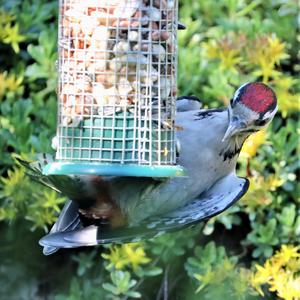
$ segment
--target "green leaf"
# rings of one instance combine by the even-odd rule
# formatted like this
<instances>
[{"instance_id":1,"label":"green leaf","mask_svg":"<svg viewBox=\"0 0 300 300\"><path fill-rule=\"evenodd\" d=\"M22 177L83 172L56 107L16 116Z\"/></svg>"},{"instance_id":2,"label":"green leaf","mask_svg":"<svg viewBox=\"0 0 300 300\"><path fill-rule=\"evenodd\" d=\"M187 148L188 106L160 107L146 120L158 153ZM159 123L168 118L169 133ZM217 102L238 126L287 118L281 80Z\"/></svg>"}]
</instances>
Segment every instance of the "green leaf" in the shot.
<instances>
[{"instance_id":1,"label":"green leaf","mask_svg":"<svg viewBox=\"0 0 300 300\"><path fill-rule=\"evenodd\" d=\"M138 292L134 291L130 291L125 294L128 296L134 298L140 298L143 296Z\"/></svg>"},{"instance_id":2,"label":"green leaf","mask_svg":"<svg viewBox=\"0 0 300 300\"><path fill-rule=\"evenodd\" d=\"M119 295L120 293L118 289L118 288L113 285L109 283L103 283L102 285L104 289L114 294L115 295Z\"/></svg>"}]
</instances>

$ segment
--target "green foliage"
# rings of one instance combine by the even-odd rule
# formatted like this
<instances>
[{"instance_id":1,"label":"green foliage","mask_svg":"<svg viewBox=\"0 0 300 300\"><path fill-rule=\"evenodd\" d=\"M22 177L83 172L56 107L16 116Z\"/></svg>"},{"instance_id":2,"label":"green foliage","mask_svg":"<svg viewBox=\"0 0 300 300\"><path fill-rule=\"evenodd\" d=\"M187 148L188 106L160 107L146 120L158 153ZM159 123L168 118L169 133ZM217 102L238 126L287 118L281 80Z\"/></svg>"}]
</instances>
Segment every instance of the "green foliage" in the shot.
<instances>
[{"instance_id":1,"label":"green foliage","mask_svg":"<svg viewBox=\"0 0 300 300\"><path fill-rule=\"evenodd\" d=\"M11 46L15 53L19 53L20 49L19 44L24 41L25 41L26 37L20 33L19 25L18 23L14 23L15 18L14 16L9 14L2 10L0 12L0 41L5 44L7 44Z\"/></svg>"},{"instance_id":2,"label":"green foliage","mask_svg":"<svg viewBox=\"0 0 300 300\"><path fill-rule=\"evenodd\" d=\"M43 258L36 244L37 240L54 221L65 199L53 192L36 184L25 175L23 170L14 160L16 153L29 160L40 152L51 152L50 142L55 133L56 113L57 5L57 1L33 0L0 1L0 218L1 222L0 235L4 245L0 252L1 259L0 282L4 288L0 291L0 299L24 299L42 297L56 300L99 299L162 299L168 295L169 299L216 299L277 299L296 300L300 269L299 258L291 257L300 237L300 191L296 176L299 171L299 120L300 80L297 74L300 70L299 32L297 32L297 1L281 0L224 0L220 1L188 0L180 1L180 19L188 29L179 33L179 63L178 82L180 94L198 95L205 106L214 107L227 104L235 88L247 81L264 81L275 89L279 103L279 111L268 131L251 137L243 148L239 162L239 175L248 177L251 182L250 190L239 203L222 214L197 227L163 235L157 238L141 243L67 252L61 252L52 258ZM34 230L30 235L28 229Z\"/></svg>"},{"instance_id":3,"label":"green foliage","mask_svg":"<svg viewBox=\"0 0 300 300\"><path fill-rule=\"evenodd\" d=\"M16 167L12 170L9 170L7 176L3 177L0 177L0 201L1 205L0 210L0 220L6 220L11 222L19 217L23 217L31 222L31 229L42 228L46 231L47 229L46 225L49 225L56 221L57 215L60 210L60 204L65 202L66 198L58 197L54 191L45 188L41 188L39 184L32 183L29 177L25 175L23 168Z\"/></svg>"},{"instance_id":4,"label":"green foliage","mask_svg":"<svg viewBox=\"0 0 300 300\"><path fill-rule=\"evenodd\" d=\"M76 261L78 264L77 271L77 275L79 276L83 276L92 268L94 261L95 255L96 257L96 253L95 251L91 251L89 254L81 253L80 254L73 257L74 261Z\"/></svg>"},{"instance_id":5,"label":"green foliage","mask_svg":"<svg viewBox=\"0 0 300 300\"><path fill-rule=\"evenodd\" d=\"M285 114L298 108L297 101L299 97L299 79L291 77L297 65L291 65L286 71L282 71L281 64L288 65L288 60L293 61L297 55L294 51L288 54L288 48L296 49L296 29L297 3L290 1L283 1L279 4L275 1L223 1L217 5L211 1L191 1L185 1L181 8L181 20L187 24L189 29L179 35L179 45L184 49L179 52L179 58L183 63L179 65L179 86L182 94L191 93L196 94L206 103L218 105L215 100L217 99L227 104L235 89L242 82L260 80L273 85L278 95L279 107ZM281 19L276 15L275 11L280 11Z\"/></svg>"},{"instance_id":6,"label":"green foliage","mask_svg":"<svg viewBox=\"0 0 300 300\"><path fill-rule=\"evenodd\" d=\"M131 276L129 272L125 271L126 272L119 270L117 271L113 271L110 275L112 283L103 283L103 288L114 295L119 296L119 295L123 295L127 296L131 298L141 298L141 293L137 292L130 289L132 288L136 285L137 281L133 279L131 279ZM117 299L114 297L112 297L112 299Z\"/></svg>"},{"instance_id":7,"label":"green foliage","mask_svg":"<svg viewBox=\"0 0 300 300\"><path fill-rule=\"evenodd\" d=\"M55 61L57 57L56 49L57 47L56 32L52 25L52 28L46 30L41 33L38 39L38 46L29 45L27 50L29 54L36 62L28 66L25 74L30 82L36 82L37 79L44 79L46 82L46 87L41 92L43 97L49 93L53 93L55 90L57 78L55 66ZM41 88L40 84L36 87L33 85L33 92L35 88Z\"/></svg>"},{"instance_id":8,"label":"green foliage","mask_svg":"<svg viewBox=\"0 0 300 300\"><path fill-rule=\"evenodd\" d=\"M197 246L194 251L193 256L188 258L185 265L188 275L192 278L198 287L195 293L199 293L200 297L206 299L249 299L251 293L253 292L249 285L249 271L241 267L236 265L238 258L233 256L228 258L224 247L216 247L215 242L210 242L204 247Z\"/></svg>"},{"instance_id":9,"label":"green foliage","mask_svg":"<svg viewBox=\"0 0 300 300\"><path fill-rule=\"evenodd\" d=\"M196 229L188 229L176 233L164 234L163 236L155 238L154 240L149 241L149 247L152 254L158 256L162 262L167 263L174 260L178 257L185 255L187 251L195 246L195 238L199 231L197 227Z\"/></svg>"},{"instance_id":10,"label":"green foliage","mask_svg":"<svg viewBox=\"0 0 300 300\"><path fill-rule=\"evenodd\" d=\"M78 300L76 299L91 300L104 299L106 292L102 289L100 284L100 280L81 280L75 277L73 277L70 283L70 287L69 291L65 294L59 294L55 295L55 300Z\"/></svg>"}]
</instances>

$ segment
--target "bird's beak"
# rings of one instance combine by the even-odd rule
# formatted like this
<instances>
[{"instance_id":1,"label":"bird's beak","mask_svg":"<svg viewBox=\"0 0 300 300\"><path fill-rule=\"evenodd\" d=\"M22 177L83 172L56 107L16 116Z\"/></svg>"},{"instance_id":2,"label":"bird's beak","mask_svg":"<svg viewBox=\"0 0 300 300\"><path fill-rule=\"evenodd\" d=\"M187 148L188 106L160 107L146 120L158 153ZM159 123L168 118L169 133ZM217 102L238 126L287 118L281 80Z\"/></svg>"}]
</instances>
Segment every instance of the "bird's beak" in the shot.
<instances>
[{"instance_id":1,"label":"bird's beak","mask_svg":"<svg viewBox=\"0 0 300 300\"><path fill-rule=\"evenodd\" d=\"M223 137L222 142L226 141L227 140L241 130L241 129L245 127L241 125L244 124L238 120L236 121L230 121L230 122L226 131Z\"/></svg>"}]
</instances>

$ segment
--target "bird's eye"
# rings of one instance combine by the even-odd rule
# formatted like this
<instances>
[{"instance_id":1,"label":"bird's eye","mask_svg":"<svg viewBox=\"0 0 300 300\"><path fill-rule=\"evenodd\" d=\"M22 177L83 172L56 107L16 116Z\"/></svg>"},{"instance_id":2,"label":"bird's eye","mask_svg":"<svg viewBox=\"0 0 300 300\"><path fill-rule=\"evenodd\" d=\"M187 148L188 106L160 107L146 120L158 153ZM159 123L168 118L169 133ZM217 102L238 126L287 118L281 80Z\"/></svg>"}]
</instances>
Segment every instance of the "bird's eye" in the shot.
<instances>
[{"instance_id":1,"label":"bird's eye","mask_svg":"<svg viewBox=\"0 0 300 300\"><path fill-rule=\"evenodd\" d=\"M241 121L240 124L241 129L242 128L246 128L247 126L247 124L245 122Z\"/></svg>"},{"instance_id":2,"label":"bird's eye","mask_svg":"<svg viewBox=\"0 0 300 300\"><path fill-rule=\"evenodd\" d=\"M255 124L253 125L258 126L264 126L269 120L270 119L265 119L263 120L259 120L255 121Z\"/></svg>"}]
</instances>

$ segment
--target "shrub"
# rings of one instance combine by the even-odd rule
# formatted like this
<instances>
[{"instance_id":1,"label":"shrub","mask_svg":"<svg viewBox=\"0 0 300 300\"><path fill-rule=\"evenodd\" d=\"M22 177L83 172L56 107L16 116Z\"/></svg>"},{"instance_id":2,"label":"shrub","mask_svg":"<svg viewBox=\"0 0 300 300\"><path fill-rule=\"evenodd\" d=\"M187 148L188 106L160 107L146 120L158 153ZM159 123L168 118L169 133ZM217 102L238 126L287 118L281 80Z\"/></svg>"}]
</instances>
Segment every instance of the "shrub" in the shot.
<instances>
[{"instance_id":1,"label":"shrub","mask_svg":"<svg viewBox=\"0 0 300 300\"><path fill-rule=\"evenodd\" d=\"M236 205L224 213L194 228L166 235L143 243L65 252L46 259L41 256L40 251L33 244L46 228L55 221L64 199L54 193L31 182L14 160L15 154L30 160L39 152L51 152L50 142L56 127L56 64L57 1L40 0L1 1L0 25L0 218L2 226L0 232L5 246L1 252L2 261L0 283L7 288L0 292L1 297L23 299L44 295L57 299L127 299L132 298L161 299L167 296L171 299L221 299L277 299L294 300L299 299L299 257L300 217L299 186L296 179L299 163L297 156L299 149L297 132L300 92L300 81L297 74L300 70L297 25L297 1L270 1L224 0L220 1L190 0L180 1L180 20L187 25L187 30L179 33L179 63L178 82L180 94L198 95L205 107L214 107L227 104L234 90L244 82L258 80L270 84L276 91L279 103L279 112L268 130L252 136L243 147L239 163L238 174L250 177L251 187L246 196ZM29 227L33 230L34 241L27 238ZM36 257L36 265L28 258ZM68 272L68 277L63 271L62 264Z\"/></svg>"}]
</instances>

